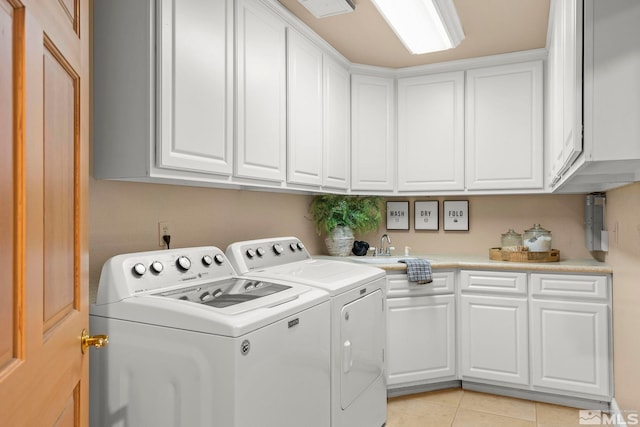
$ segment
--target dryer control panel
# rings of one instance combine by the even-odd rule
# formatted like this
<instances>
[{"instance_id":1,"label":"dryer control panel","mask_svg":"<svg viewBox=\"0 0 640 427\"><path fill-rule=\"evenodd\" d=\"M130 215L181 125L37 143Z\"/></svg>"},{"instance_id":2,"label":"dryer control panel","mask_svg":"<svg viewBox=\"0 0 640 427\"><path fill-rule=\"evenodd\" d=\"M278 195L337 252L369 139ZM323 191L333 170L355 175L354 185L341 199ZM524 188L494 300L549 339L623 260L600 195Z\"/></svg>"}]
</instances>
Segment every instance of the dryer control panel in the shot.
<instances>
[{"instance_id":1,"label":"dryer control panel","mask_svg":"<svg viewBox=\"0 0 640 427\"><path fill-rule=\"evenodd\" d=\"M229 245L226 250L226 255L239 274L244 274L248 272L290 263L300 261L311 259L311 257L303 243L298 239L294 237L280 237L237 242Z\"/></svg>"}]
</instances>

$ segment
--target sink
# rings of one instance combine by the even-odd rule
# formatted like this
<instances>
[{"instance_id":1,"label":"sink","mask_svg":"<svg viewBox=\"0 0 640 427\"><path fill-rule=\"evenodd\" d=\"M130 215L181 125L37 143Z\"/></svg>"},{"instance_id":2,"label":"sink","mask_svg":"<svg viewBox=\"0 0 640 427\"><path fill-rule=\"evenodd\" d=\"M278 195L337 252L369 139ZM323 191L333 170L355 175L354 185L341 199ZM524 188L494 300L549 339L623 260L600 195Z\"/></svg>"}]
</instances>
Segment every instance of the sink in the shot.
<instances>
[{"instance_id":1,"label":"sink","mask_svg":"<svg viewBox=\"0 0 640 427\"><path fill-rule=\"evenodd\" d=\"M348 258L352 261L369 264L392 264L396 263L400 260L405 259L411 259L416 257L406 256L408 257L402 256L366 256L358 257L354 256Z\"/></svg>"}]
</instances>

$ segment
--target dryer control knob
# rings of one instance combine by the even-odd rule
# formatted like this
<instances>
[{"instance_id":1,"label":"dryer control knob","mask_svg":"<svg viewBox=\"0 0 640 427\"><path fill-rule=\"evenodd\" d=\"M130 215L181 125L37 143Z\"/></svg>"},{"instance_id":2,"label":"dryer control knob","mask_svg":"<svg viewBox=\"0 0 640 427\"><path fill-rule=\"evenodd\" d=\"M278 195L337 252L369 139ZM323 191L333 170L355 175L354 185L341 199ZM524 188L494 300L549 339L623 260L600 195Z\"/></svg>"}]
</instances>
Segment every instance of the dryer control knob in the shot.
<instances>
[{"instance_id":1,"label":"dryer control knob","mask_svg":"<svg viewBox=\"0 0 640 427\"><path fill-rule=\"evenodd\" d=\"M297 247L295 243L291 243L289 246L292 252L293 251L295 252L297 249Z\"/></svg>"},{"instance_id":2,"label":"dryer control knob","mask_svg":"<svg viewBox=\"0 0 640 427\"><path fill-rule=\"evenodd\" d=\"M209 255L205 255L202 257L202 261L203 265L207 266L207 267L212 265L213 261L213 258Z\"/></svg>"},{"instance_id":3,"label":"dryer control knob","mask_svg":"<svg viewBox=\"0 0 640 427\"><path fill-rule=\"evenodd\" d=\"M223 264L225 259L223 255L221 254L216 254L213 259L214 259L215 263L219 265Z\"/></svg>"},{"instance_id":4,"label":"dryer control knob","mask_svg":"<svg viewBox=\"0 0 640 427\"><path fill-rule=\"evenodd\" d=\"M305 247L303 243L301 242L297 242L297 244L296 245L299 250L303 250Z\"/></svg>"},{"instance_id":5,"label":"dryer control knob","mask_svg":"<svg viewBox=\"0 0 640 427\"><path fill-rule=\"evenodd\" d=\"M191 262L189 258L185 256L181 256L177 258L176 264L179 270L184 272L189 270L191 266Z\"/></svg>"},{"instance_id":6,"label":"dryer control knob","mask_svg":"<svg viewBox=\"0 0 640 427\"><path fill-rule=\"evenodd\" d=\"M158 274L162 272L164 268L163 264L159 261L155 261L151 264L150 268L152 272Z\"/></svg>"},{"instance_id":7,"label":"dryer control knob","mask_svg":"<svg viewBox=\"0 0 640 427\"><path fill-rule=\"evenodd\" d=\"M251 258L255 257L256 254L254 250L252 249L247 249L246 252L247 257L251 259Z\"/></svg>"},{"instance_id":8,"label":"dryer control knob","mask_svg":"<svg viewBox=\"0 0 640 427\"><path fill-rule=\"evenodd\" d=\"M146 268L144 264L140 263L136 263L133 267L132 270L133 274L138 277L139 277L143 276L146 272Z\"/></svg>"},{"instance_id":9,"label":"dryer control knob","mask_svg":"<svg viewBox=\"0 0 640 427\"><path fill-rule=\"evenodd\" d=\"M273 250L277 255L281 255L284 250L282 246L278 243L275 243L273 246Z\"/></svg>"},{"instance_id":10,"label":"dryer control knob","mask_svg":"<svg viewBox=\"0 0 640 427\"><path fill-rule=\"evenodd\" d=\"M265 251L262 247L258 247L256 250L256 252L259 257L263 257L265 253Z\"/></svg>"}]
</instances>

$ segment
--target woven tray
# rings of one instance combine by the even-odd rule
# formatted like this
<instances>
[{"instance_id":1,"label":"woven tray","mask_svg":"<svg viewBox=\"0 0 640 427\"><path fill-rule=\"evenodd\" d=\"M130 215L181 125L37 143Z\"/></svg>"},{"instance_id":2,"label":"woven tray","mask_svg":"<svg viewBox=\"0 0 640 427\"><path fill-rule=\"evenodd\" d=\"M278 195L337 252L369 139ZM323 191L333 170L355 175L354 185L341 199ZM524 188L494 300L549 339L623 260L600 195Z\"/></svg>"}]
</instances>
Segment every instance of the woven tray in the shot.
<instances>
[{"instance_id":1,"label":"woven tray","mask_svg":"<svg viewBox=\"0 0 640 427\"><path fill-rule=\"evenodd\" d=\"M535 263L552 262L558 262L560 259L560 254L559 250L553 249L551 251L541 252L517 251L504 251L499 248L490 248L490 259L499 261L522 262L531 262Z\"/></svg>"}]
</instances>

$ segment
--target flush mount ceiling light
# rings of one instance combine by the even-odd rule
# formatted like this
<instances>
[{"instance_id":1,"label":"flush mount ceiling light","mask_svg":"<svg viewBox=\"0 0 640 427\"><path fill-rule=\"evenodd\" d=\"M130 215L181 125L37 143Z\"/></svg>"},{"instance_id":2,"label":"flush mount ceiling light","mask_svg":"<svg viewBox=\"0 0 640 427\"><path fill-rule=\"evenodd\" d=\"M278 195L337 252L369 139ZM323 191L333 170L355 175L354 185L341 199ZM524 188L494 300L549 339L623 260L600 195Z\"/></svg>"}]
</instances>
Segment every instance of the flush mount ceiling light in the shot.
<instances>
[{"instance_id":1,"label":"flush mount ceiling light","mask_svg":"<svg viewBox=\"0 0 640 427\"><path fill-rule=\"evenodd\" d=\"M465 37L454 5L452 0L372 0L373 3L409 51L415 54L419 54L444 50L456 47Z\"/></svg>"},{"instance_id":2,"label":"flush mount ceiling light","mask_svg":"<svg viewBox=\"0 0 640 427\"><path fill-rule=\"evenodd\" d=\"M353 12L355 6L352 0L298 0L298 2L304 6L308 10L317 18L321 18L348 12Z\"/></svg>"}]
</instances>

